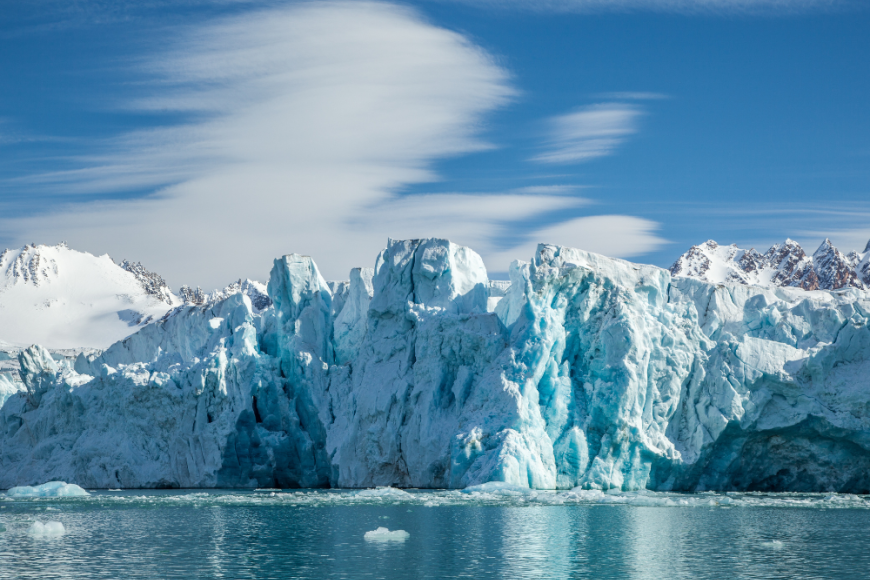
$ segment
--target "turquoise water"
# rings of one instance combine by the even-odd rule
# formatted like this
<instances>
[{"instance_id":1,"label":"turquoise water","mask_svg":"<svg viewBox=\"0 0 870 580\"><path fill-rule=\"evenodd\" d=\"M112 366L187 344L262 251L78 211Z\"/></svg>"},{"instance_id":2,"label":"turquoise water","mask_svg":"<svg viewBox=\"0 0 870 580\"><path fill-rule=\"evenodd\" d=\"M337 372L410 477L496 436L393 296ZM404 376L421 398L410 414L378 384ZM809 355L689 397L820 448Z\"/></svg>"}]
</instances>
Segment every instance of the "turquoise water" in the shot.
<instances>
[{"instance_id":1,"label":"turquoise water","mask_svg":"<svg viewBox=\"0 0 870 580\"><path fill-rule=\"evenodd\" d=\"M102 491L85 498L46 499L11 499L0 494L0 578L164 579L187 578L388 578L392 579L455 578L723 579L728 578L850 579L870 576L870 500L859 496L788 494L603 494L596 492L405 492L389 489L358 492L304 491ZM33 522L61 521L67 533L53 538L30 535ZM367 541L365 533L380 527L407 531L408 538L389 541Z\"/></svg>"}]
</instances>

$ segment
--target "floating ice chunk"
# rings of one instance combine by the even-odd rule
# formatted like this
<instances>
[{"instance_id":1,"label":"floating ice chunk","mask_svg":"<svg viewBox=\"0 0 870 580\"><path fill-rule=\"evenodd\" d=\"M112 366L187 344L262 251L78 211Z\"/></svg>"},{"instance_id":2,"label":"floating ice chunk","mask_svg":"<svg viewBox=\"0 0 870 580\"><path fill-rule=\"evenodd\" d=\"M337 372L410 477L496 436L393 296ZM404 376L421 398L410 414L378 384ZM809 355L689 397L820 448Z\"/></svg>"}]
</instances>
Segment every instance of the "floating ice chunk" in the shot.
<instances>
[{"instance_id":1,"label":"floating ice chunk","mask_svg":"<svg viewBox=\"0 0 870 580\"><path fill-rule=\"evenodd\" d=\"M532 490L531 489L504 482L493 481L482 484L467 487L462 490L463 493L493 493L503 495L529 494Z\"/></svg>"},{"instance_id":2,"label":"floating ice chunk","mask_svg":"<svg viewBox=\"0 0 870 580\"><path fill-rule=\"evenodd\" d=\"M778 540L772 540L774 541L764 542L760 543L760 546L764 548L778 550L783 548L784 546L783 542Z\"/></svg>"},{"instance_id":3,"label":"floating ice chunk","mask_svg":"<svg viewBox=\"0 0 870 580\"><path fill-rule=\"evenodd\" d=\"M59 536L65 534L65 528L61 522L53 521L49 521L44 524L36 520L31 526L28 531L29 535L37 537L52 536Z\"/></svg>"},{"instance_id":4,"label":"floating ice chunk","mask_svg":"<svg viewBox=\"0 0 870 580\"><path fill-rule=\"evenodd\" d=\"M375 489L368 489L360 491L356 495L361 498L380 498L402 500L406 500L414 498L411 494L402 490L390 487L379 487Z\"/></svg>"},{"instance_id":5,"label":"floating ice chunk","mask_svg":"<svg viewBox=\"0 0 870 580\"><path fill-rule=\"evenodd\" d=\"M75 484L70 484L60 481L54 481L36 486L25 486L13 487L7 491L7 497L14 497L23 498L32 497L78 497L91 495L87 491Z\"/></svg>"},{"instance_id":6,"label":"floating ice chunk","mask_svg":"<svg viewBox=\"0 0 870 580\"><path fill-rule=\"evenodd\" d=\"M404 542L410 537L409 533L403 530L397 530L391 531L385 527L380 527L375 530L364 533L364 539L368 541L379 541L383 542L390 541L395 541Z\"/></svg>"},{"instance_id":7,"label":"floating ice chunk","mask_svg":"<svg viewBox=\"0 0 870 580\"><path fill-rule=\"evenodd\" d=\"M581 487L575 487L566 494L571 499L576 499L582 501L588 501L592 502L594 501L601 502L605 497L604 491L592 489L588 490Z\"/></svg>"}]
</instances>

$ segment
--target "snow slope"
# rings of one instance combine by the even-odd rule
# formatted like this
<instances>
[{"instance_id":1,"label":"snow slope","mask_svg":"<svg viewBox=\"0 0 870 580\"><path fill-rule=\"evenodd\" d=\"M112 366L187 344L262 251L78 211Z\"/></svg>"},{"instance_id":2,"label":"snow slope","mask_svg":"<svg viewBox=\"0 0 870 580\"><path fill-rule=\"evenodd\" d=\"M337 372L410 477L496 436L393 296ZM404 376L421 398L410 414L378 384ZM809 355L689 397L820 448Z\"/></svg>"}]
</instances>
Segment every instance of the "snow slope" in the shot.
<instances>
[{"instance_id":1,"label":"snow slope","mask_svg":"<svg viewBox=\"0 0 870 580\"><path fill-rule=\"evenodd\" d=\"M162 316L166 311L180 303L160 277L148 272L139 264L125 262L119 267L107 254L99 257L69 249L64 243L56 246L33 245L0 253L0 342L7 347L21 347L36 343L54 349L90 347L103 348L130 334L143 325Z\"/></svg>"},{"instance_id":2,"label":"snow slope","mask_svg":"<svg viewBox=\"0 0 870 580\"><path fill-rule=\"evenodd\" d=\"M812 256L808 256L797 242L787 239L784 243L773 246L763 255L753 249L743 250L734 245L722 246L711 240L693 247L679 258L670 268L671 275L692 278L713 283L735 283L768 287L797 287L806 290L833 290L848 288L870 289L870 241L863 253L853 252L845 256L826 238Z\"/></svg>"},{"instance_id":3,"label":"snow slope","mask_svg":"<svg viewBox=\"0 0 870 580\"><path fill-rule=\"evenodd\" d=\"M18 357L26 392L11 395L0 411L0 488L62 479L87 487L361 487L378 485L461 488L492 482L543 489L768 490L870 492L870 301L866 292L849 287L836 292L703 281L570 248L541 245L530 263L514 262L510 269L511 283L491 313L493 290L478 254L442 239L391 241L371 270L355 270L347 283L327 284L310 257L293 254L275 260L267 290L272 305L259 311L241 291L211 304L187 305L97 355L80 355L73 368L36 346Z\"/></svg>"}]
</instances>

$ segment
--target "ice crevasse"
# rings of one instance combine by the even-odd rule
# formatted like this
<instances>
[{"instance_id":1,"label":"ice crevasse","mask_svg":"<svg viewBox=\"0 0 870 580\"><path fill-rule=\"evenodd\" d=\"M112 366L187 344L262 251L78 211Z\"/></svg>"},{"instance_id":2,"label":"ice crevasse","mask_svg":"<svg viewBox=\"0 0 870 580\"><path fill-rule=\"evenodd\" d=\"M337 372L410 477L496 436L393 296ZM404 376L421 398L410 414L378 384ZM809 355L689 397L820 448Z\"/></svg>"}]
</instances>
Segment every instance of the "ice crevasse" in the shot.
<instances>
[{"instance_id":1,"label":"ice crevasse","mask_svg":"<svg viewBox=\"0 0 870 580\"><path fill-rule=\"evenodd\" d=\"M275 260L267 290L273 305L259 312L242 293L215 303L184 307L95 356L80 356L74 365L59 363L37 345L19 355L24 391L11 395L0 411L0 489L62 479L90 488L141 487L393 487L462 488L493 482L539 489L870 491L870 296L862 290L822 291L715 284L671 276L667 271L564 247L540 245L532 261L511 264L509 288L495 300L481 258L471 250L440 239L390 241L372 269L355 269L346 283L326 283L309 257L292 254Z\"/></svg>"}]
</instances>

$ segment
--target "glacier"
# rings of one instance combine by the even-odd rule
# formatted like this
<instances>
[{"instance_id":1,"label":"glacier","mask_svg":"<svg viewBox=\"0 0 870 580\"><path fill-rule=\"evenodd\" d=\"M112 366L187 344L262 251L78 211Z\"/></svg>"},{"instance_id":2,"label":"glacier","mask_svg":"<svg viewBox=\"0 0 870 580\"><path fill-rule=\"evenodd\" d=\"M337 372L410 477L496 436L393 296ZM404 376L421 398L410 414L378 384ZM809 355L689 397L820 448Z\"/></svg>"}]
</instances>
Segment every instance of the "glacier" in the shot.
<instances>
[{"instance_id":1,"label":"glacier","mask_svg":"<svg viewBox=\"0 0 870 580\"><path fill-rule=\"evenodd\" d=\"M354 269L346 282L325 282L312 258L292 253L275 260L266 290L269 300L254 306L250 293L238 292L198 304L187 303L102 352L59 362L37 344L18 354L23 391L10 392L0 411L0 489L62 479L88 488L265 487L298 488L337 487L703 491L870 491L870 294L856 287L832 291L708 282L571 248L542 244L531 261L511 263L509 284L490 281L480 257L470 249L441 239L391 240L371 268Z\"/></svg>"}]
</instances>

